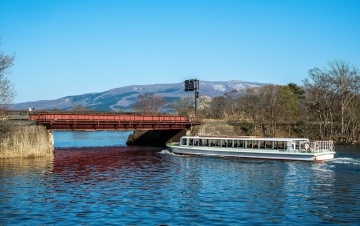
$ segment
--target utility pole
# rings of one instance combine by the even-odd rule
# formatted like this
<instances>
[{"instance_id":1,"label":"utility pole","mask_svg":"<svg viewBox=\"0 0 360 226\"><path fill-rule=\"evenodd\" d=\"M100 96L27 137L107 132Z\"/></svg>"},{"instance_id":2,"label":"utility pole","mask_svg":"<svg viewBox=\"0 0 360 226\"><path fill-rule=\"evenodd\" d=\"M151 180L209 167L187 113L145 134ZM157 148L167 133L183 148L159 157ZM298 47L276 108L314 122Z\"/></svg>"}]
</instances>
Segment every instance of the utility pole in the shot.
<instances>
[{"instance_id":1,"label":"utility pole","mask_svg":"<svg viewBox=\"0 0 360 226\"><path fill-rule=\"evenodd\" d=\"M186 92L190 91L194 91L195 95L194 97L195 101L195 106L194 111L195 117L197 114L197 100L199 97L199 91L198 93L199 85L199 80L197 79L191 79L189 80L185 80L184 83L184 91Z\"/></svg>"}]
</instances>

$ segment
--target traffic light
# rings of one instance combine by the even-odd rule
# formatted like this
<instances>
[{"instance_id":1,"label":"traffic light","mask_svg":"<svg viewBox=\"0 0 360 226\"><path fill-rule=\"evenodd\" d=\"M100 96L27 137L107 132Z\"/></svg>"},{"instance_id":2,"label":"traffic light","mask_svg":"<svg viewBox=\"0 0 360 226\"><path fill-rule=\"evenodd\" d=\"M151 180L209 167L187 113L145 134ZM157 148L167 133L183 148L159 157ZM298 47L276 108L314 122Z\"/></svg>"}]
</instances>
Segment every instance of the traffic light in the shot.
<instances>
[{"instance_id":1,"label":"traffic light","mask_svg":"<svg viewBox=\"0 0 360 226\"><path fill-rule=\"evenodd\" d=\"M192 80L185 80L184 83L184 91L186 92L191 91L195 91L199 89L199 80L195 79L190 79Z\"/></svg>"},{"instance_id":2,"label":"traffic light","mask_svg":"<svg viewBox=\"0 0 360 226\"><path fill-rule=\"evenodd\" d=\"M199 81L200 80L196 79L194 81L194 89L197 90L199 89Z\"/></svg>"},{"instance_id":3,"label":"traffic light","mask_svg":"<svg viewBox=\"0 0 360 226\"><path fill-rule=\"evenodd\" d=\"M189 91L189 80L185 80L184 83L184 91L187 92Z\"/></svg>"}]
</instances>

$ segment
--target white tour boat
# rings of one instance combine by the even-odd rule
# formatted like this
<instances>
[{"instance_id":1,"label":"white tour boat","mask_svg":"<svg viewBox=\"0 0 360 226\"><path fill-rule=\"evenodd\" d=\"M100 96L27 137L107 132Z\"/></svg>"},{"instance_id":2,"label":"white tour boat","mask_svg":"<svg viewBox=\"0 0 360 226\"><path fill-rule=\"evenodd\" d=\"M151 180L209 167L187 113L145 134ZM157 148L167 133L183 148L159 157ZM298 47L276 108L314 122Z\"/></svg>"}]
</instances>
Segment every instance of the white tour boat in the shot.
<instances>
[{"instance_id":1,"label":"white tour boat","mask_svg":"<svg viewBox=\"0 0 360 226\"><path fill-rule=\"evenodd\" d=\"M194 136L182 136L179 143L170 143L166 145L176 154L195 155L203 155L214 156L247 158L260 159L289 160L314 161L321 161L333 159L335 154L333 141L315 141L311 142L305 138L271 138L249 137L230 137Z\"/></svg>"}]
</instances>

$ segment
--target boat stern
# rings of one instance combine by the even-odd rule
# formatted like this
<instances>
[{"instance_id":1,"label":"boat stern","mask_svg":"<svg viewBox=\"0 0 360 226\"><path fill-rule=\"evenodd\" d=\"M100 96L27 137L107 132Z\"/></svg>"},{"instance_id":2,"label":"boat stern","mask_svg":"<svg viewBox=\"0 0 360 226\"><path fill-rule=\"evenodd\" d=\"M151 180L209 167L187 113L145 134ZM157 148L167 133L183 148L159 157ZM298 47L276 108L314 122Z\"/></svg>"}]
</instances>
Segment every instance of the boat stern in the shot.
<instances>
[{"instance_id":1,"label":"boat stern","mask_svg":"<svg viewBox=\"0 0 360 226\"><path fill-rule=\"evenodd\" d=\"M318 162L322 162L326 160L330 160L334 158L334 156L335 152L332 152L328 153L319 153L315 154L314 159L314 160Z\"/></svg>"}]
</instances>

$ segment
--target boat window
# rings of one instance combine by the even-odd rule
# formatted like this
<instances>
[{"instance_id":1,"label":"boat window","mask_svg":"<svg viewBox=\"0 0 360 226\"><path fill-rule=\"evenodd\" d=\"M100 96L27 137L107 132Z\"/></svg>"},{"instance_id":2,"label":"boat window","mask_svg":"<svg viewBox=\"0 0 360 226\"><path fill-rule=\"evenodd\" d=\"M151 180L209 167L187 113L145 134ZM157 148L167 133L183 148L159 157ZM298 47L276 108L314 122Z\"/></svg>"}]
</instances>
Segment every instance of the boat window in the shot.
<instances>
[{"instance_id":1,"label":"boat window","mask_svg":"<svg viewBox=\"0 0 360 226\"><path fill-rule=\"evenodd\" d=\"M228 140L223 140L223 144L222 142L223 147L232 147L232 140L226 139Z\"/></svg>"},{"instance_id":2,"label":"boat window","mask_svg":"<svg viewBox=\"0 0 360 226\"><path fill-rule=\"evenodd\" d=\"M182 141L182 145L187 145L187 138L183 138Z\"/></svg>"},{"instance_id":3,"label":"boat window","mask_svg":"<svg viewBox=\"0 0 360 226\"><path fill-rule=\"evenodd\" d=\"M250 143L250 148L254 148L255 149L259 148L259 144L258 143L260 142L256 141L252 141L248 142Z\"/></svg>"},{"instance_id":4,"label":"boat window","mask_svg":"<svg viewBox=\"0 0 360 226\"><path fill-rule=\"evenodd\" d=\"M244 148L245 147L245 143L246 141L241 140L240 142L240 146L238 147Z\"/></svg>"},{"instance_id":5,"label":"boat window","mask_svg":"<svg viewBox=\"0 0 360 226\"><path fill-rule=\"evenodd\" d=\"M260 145L260 149L265 149L266 148L265 143L265 141L259 141Z\"/></svg>"},{"instance_id":6,"label":"boat window","mask_svg":"<svg viewBox=\"0 0 360 226\"><path fill-rule=\"evenodd\" d=\"M274 149L282 150L286 149L286 142L284 141L275 141L274 144Z\"/></svg>"},{"instance_id":7,"label":"boat window","mask_svg":"<svg viewBox=\"0 0 360 226\"><path fill-rule=\"evenodd\" d=\"M219 140L211 140L210 146L219 146L220 143Z\"/></svg>"},{"instance_id":8,"label":"boat window","mask_svg":"<svg viewBox=\"0 0 360 226\"><path fill-rule=\"evenodd\" d=\"M210 146L210 143L208 139L203 139L203 145L206 146Z\"/></svg>"},{"instance_id":9,"label":"boat window","mask_svg":"<svg viewBox=\"0 0 360 226\"><path fill-rule=\"evenodd\" d=\"M234 146L235 148L240 147L240 142L242 141L236 140L234 142Z\"/></svg>"},{"instance_id":10,"label":"boat window","mask_svg":"<svg viewBox=\"0 0 360 226\"><path fill-rule=\"evenodd\" d=\"M193 139L189 139L189 145L193 145L194 142Z\"/></svg>"},{"instance_id":11,"label":"boat window","mask_svg":"<svg viewBox=\"0 0 360 226\"><path fill-rule=\"evenodd\" d=\"M213 140L209 140L209 146L214 146L214 141Z\"/></svg>"},{"instance_id":12,"label":"boat window","mask_svg":"<svg viewBox=\"0 0 360 226\"><path fill-rule=\"evenodd\" d=\"M252 148L252 141L247 141L247 148Z\"/></svg>"},{"instance_id":13,"label":"boat window","mask_svg":"<svg viewBox=\"0 0 360 226\"><path fill-rule=\"evenodd\" d=\"M232 141L230 140L222 140L222 147L232 147Z\"/></svg>"},{"instance_id":14,"label":"boat window","mask_svg":"<svg viewBox=\"0 0 360 226\"><path fill-rule=\"evenodd\" d=\"M271 141L266 141L266 145L265 143L266 149L273 149L273 142Z\"/></svg>"},{"instance_id":15,"label":"boat window","mask_svg":"<svg viewBox=\"0 0 360 226\"><path fill-rule=\"evenodd\" d=\"M199 146L204 146L203 141L203 139L199 139Z\"/></svg>"},{"instance_id":16,"label":"boat window","mask_svg":"<svg viewBox=\"0 0 360 226\"><path fill-rule=\"evenodd\" d=\"M299 150L300 148L299 141L295 141L294 144L295 142L294 148L295 146L295 150Z\"/></svg>"},{"instance_id":17,"label":"boat window","mask_svg":"<svg viewBox=\"0 0 360 226\"><path fill-rule=\"evenodd\" d=\"M228 147L233 147L233 140L228 140Z\"/></svg>"},{"instance_id":18,"label":"boat window","mask_svg":"<svg viewBox=\"0 0 360 226\"><path fill-rule=\"evenodd\" d=\"M198 139L194 139L194 144L192 145L196 146L199 146L199 140Z\"/></svg>"}]
</instances>

